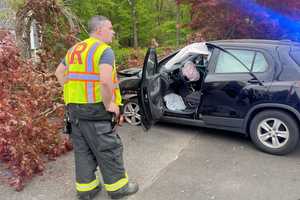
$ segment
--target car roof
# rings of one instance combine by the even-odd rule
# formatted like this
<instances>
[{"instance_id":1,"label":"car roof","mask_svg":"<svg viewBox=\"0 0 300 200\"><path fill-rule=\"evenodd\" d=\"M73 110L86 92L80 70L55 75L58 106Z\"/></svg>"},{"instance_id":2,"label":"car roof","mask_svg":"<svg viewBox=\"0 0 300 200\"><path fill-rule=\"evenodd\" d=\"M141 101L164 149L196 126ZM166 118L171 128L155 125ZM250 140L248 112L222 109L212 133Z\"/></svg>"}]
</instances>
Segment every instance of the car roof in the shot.
<instances>
[{"instance_id":1,"label":"car roof","mask_svg":"<svg viewBox=\"0 0 300 200\"><path fill-rule=\"evenodd\" d=\"M293 41L289 40L272 40L254 39L233 39L229 40L220 40L212 41L208 42L217 45L224 45L245 46L252 46L261 47L265 47L270 46L268 47L281 46L296 46L300 48L300 43L298 42Z\"/></svg>"}]
</instances>

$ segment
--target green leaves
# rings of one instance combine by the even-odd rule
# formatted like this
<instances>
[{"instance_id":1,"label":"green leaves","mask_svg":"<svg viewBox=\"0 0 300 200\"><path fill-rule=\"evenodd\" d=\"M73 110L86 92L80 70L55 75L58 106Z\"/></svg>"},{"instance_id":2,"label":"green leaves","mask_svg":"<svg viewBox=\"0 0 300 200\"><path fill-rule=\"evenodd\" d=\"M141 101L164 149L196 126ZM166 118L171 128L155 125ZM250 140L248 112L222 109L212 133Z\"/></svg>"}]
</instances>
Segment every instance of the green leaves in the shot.
<instances>
[{"instance_id":1,"label":"green leaves","mask_svg":"<svg viewBox=\"0 0 300 200\"><path fill-rule=\"evenodd\" d=\"M144 0L135 0L136 5L137 25L137 31L139 46L142 47L148 47L152 38L156 38L161 45L167 44L172 45L176 45L176 1L172 0L156 0L152 1ZM130 4L131 1L125 0L108 0L104 1L100 0L87 0L83 1L79 0L74 0L68 4L76 15L81 19L86 26L91 16L98 15L103 15L109 17L113 23L116 34L116 38L121 47L133 47L133 27L132 6L135 4ZM190 19L189 6L185 5L180 5L180 21L183 25ZM185 39L188 32L188 26L182 26L181 31L181 37Z\"/></svg>"}]
</instances>

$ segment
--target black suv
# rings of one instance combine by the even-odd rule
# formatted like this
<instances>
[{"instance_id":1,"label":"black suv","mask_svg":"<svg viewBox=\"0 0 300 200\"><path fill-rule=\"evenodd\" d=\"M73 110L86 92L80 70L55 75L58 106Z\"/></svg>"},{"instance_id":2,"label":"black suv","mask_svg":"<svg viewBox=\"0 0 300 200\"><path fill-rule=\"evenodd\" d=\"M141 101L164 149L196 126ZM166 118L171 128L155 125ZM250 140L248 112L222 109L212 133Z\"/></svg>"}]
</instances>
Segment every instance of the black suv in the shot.
<instances>
[{"instance_id":1,"label":"black suv","mask_svg":"<svg viewBox=\"0 0 300 200\"><path fill-rule=\"evenodd\" d=\"M170 71L164 69L164 65L178 53L178 51L158 62L155 49L149 49L145 58L143 69L139 77L137 69L134 76L123 80L120 84L123 93L129 91L137 91L139 101L135 103L142 109L135 109L141 117L142 124L147 130L158 120L202 127L206 127L227 130L242 133L251 137L252 141L259 149L272 154L282 155L290 152L296 148L299 140L300 98L300 43L288 41L253 40L225 40L205 43L210 52L208 62L198 66L200 77L197 81L184 81L180 72L180 67ZM193 106L188 105L182 110L172 110L167 107L164 97L171 93L182 97L184 103L189 104L179 91L182 84L187 93L198 93L195 107L195 98ZM201 55L191 55L188 59L197 62L202 59ZM135 98L135 94L130 94L130 98Z\"/></svg>"}]
</instances>

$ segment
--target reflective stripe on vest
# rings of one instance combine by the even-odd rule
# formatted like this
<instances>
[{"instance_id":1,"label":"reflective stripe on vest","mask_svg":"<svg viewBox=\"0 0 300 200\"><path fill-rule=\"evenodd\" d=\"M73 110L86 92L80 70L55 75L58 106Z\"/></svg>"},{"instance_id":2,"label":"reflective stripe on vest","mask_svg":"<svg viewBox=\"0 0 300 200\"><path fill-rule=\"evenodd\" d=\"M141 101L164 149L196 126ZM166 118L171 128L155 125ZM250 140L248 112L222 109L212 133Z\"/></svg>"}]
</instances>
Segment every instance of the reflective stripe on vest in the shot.
<instances>
[{"instance_id":1,"label":"reflective stripe on vest","mask_svg":"<svg viewBox=\"0 0 300 200\"><path fill-rule=\"evenodd\" d=\"M84 71L89 72L94 72L95 66L95 63L93 61L95 52L97 48L100 44L99 42L98 42L94 44L89 50L88 54L86 58L86 65L85 63L86 70ZM98 63L96 63L96 64L98 67Z\"/></svg>"},{"instance_id":2,"label":"reflective stripe on vest","mask_svg":"<svg viewBox=\"0 0 300 200\"><path fill-rule=\"evenodd\" d=\"M90 103L97 103L102 101L101 93L100 76L100 70L98 65L101 57L105 49L109 47L106 43L101 43L98 39L92 38L92 37L82 42L77 44L68 51L65 59L67 67L65 73L64 98L66 104L71 103L77 103L81 104ZM113 70L112 78L114 85L114 89L113 96L114 100L117 105L121 105L121 101L122 101L118 83L114 81L117 75L115 65L114 63Z\"/></svg>"},{"instance_id":3,"label":"reflective stripe on vest","mask_svg":"<svg viewBox=\"0 0 300 200\"><path fill-rule=\"evenodd\" d=\"M91 73L91 74L76 72L69 72L66 76L66 81L72 80L81 81L90 82L95 81L99 82L100 80L100 78L99 73Z\"/></svg>"},{"instance_id":4,"label":"reflective stripe on vest","mask_svg":"<svg viewBox=\"0 0 300 200\"><path fill-rule=\"evenodd\" d=\"M121 97L116 96L119 94L120 94L119 83L115 70L113 73L113 94L112 101L113 101L117 102L118 105L121 105L121 102L118 102L121 98Z\"/></svg>"}]
</instances>

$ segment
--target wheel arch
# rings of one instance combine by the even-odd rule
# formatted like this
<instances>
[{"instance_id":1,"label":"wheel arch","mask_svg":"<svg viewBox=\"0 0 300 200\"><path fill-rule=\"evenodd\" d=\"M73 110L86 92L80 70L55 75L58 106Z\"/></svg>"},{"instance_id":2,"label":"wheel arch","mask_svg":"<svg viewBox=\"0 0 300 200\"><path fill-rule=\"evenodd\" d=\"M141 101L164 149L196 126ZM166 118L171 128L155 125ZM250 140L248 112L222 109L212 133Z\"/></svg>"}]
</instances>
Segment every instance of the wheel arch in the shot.
<instances>
[{"instance_id":1,"label":"wheel arch","mask_svg":"<svg viewBox=\"0 0 300 200\"><path fill-rule=\"evenodd\" d=\"M254 116L263 111L270 110L279 110L289 114L295 118L299 125L300 119L300 113L294 108L287 105L278 104L272 103L268 103L266 104L260 104L250 109L245 118L243 126L243 132L247 135L249 136L249 130L252 119L253 121Z\"/></svg>"}]
</instances>

